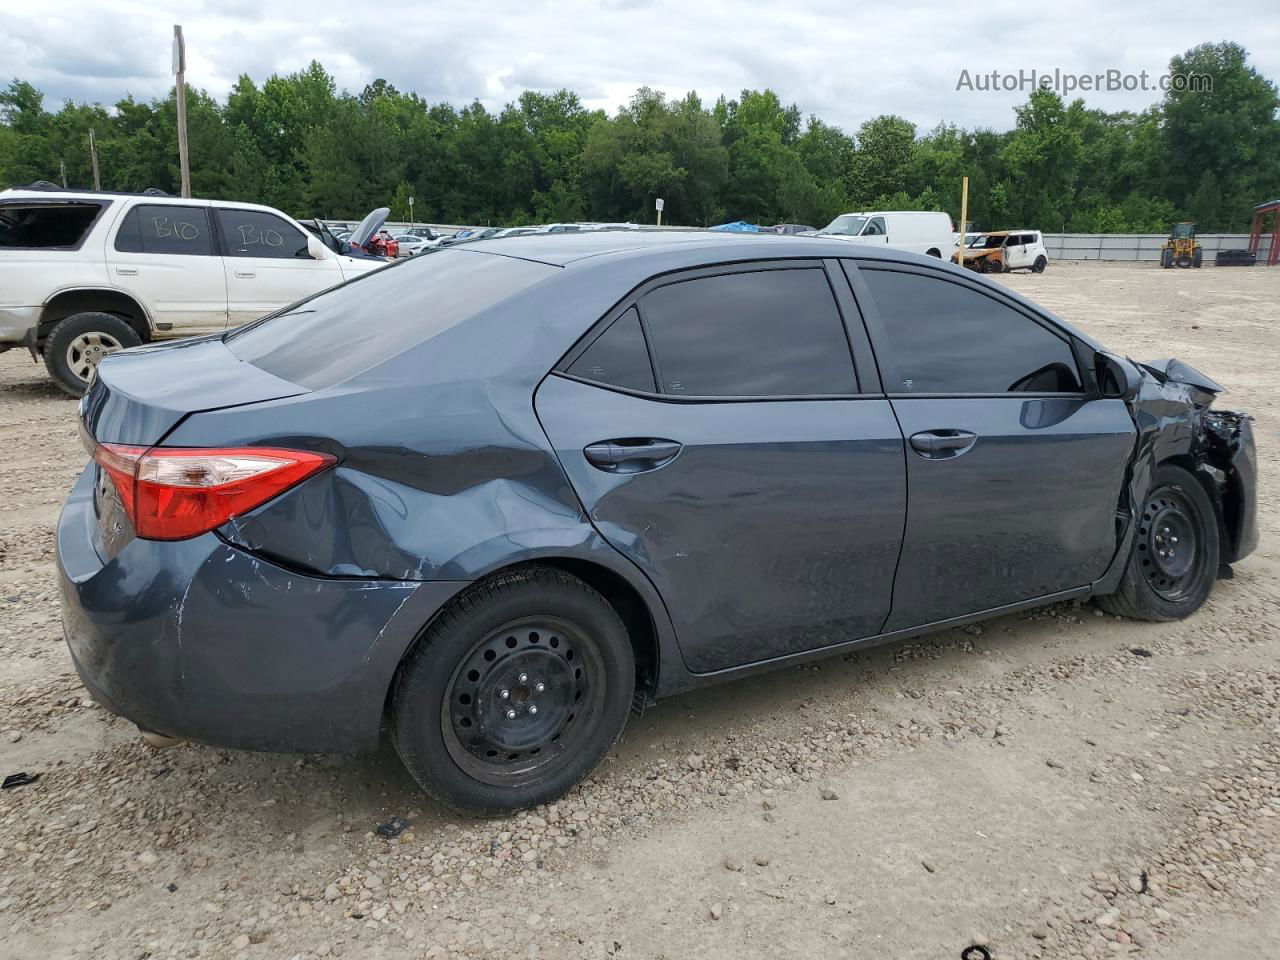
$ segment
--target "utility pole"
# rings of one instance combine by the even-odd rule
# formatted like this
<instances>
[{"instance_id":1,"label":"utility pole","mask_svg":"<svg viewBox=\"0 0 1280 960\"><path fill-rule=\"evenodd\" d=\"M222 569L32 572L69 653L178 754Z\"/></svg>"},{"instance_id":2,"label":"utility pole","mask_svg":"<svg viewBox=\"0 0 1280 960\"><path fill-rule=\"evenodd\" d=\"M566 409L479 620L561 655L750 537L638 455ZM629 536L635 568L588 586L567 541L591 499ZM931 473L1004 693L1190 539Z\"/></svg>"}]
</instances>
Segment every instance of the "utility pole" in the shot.
<instances>
[{"instance_id":1,"label":"utility pole","mask_svg":"<svg viewBox=\"0 0 1280 960\"><path fill-rule=\"evenodd\" d=\"M185 85L185 45L181 25L174 25L174 33L172 53L172 66L176 79L177 128L181 178L181 196L185 198L191 197L190 177L186 114Z\"/></svg>"},{"instance_id":2,"label":"utility pole","mask_svg":"<svg viewBox=\"0 0 1280 960\"><path fill-rule=\"evenodd\" d=\"M408 199L408 203L410 216L409 228L411 232L414 225L414 217L413 213L414 201L414 197L410 196Z\"/></svg>"},{"instance_id":3,"label":"utility pole","mask_svg":"<svg viewBox=\"0 0 1280 960\"><path fill-rule=\"evenodd\" d=\"M91 158L94 188L96 190L101 190L101 185L98 156L94 128L89 128L89 143Z\"/></svg>"},{"instance_id":4,"label":"utility pole","mask_svg":"<svg viewBox=\"0 0 1280 960\"><path fill-rule=\"evenodd\" d=\"M966 175L962 180L962 199L959 244L959 250L957 262L960 267L964 266L965 257L967 246L967 204L969 179Z\"/></svg>"},{"instance_id":5,"label":"utility pole","mask_svg":"<svg viewBox=\"0 0 1280 960\"><path fill-rule=\"evenodd\" d=\"M67 187L67 182L65 165L65 161L60 160L59 164L60 168L60 174L62 186L65 190Z\"/></svg>"}]
</instances>

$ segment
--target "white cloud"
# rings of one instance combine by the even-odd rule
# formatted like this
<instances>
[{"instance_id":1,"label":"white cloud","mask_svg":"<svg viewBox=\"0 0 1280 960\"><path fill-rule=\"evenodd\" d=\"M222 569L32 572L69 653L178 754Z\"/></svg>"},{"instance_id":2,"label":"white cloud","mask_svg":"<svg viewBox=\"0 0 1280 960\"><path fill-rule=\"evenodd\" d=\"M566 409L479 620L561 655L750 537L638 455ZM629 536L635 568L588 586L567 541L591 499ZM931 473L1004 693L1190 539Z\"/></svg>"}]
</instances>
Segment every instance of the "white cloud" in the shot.
<instances>
[{"instance_id":1,"label":"white cloud","mask_svg":"<svg viewBox=\"0 0 1280 960\"><path fill-rule=\"evenodd\" d=\"M356 91L378 76L428 99L464 104L476 98L495 109L527 89L575 89L589 106L613 110L643 84L678 96L695 89L709 105L722 93L734 97L742 88L771 86L786 101L850 130L877 113L899 113L925 131L941 120L1006 129L1026 92L956 92L960 72L1037 70L1163 72L1170 56L1208 39L1235 39L1249 47L1253 64L1270 77L1280 76L1280 21L1260 5L1192 4L1154 16L1137 6L1085 0L1073 4L986 8L913 3L861 4L847 0L808 0L804 3L650 0L615 0L471 4L333 0L273 4L240 0L188 3L168 11L134 0L60 3L56 11L34 0L8 0L0 56L5 73L28 80L44 90L53 106L64 98L112 103L129 93L145 99L163 95L171 84L169 47L173 20L182 19L188 43L189 82L221 98L242 72L260 83L273 72L290 72L318 59L345 88ZM1085 93L1090 107L1140 110L1159 99L1159 92Z\"/></svg>"}]
</instances>

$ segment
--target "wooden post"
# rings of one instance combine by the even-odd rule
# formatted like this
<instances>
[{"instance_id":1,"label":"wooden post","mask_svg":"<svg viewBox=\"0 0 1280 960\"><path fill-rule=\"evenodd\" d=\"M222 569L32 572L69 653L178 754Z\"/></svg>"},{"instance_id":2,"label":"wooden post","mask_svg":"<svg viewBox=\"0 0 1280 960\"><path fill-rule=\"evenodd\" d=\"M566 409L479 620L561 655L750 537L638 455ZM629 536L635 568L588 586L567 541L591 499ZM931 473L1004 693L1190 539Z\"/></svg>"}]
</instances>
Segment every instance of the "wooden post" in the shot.
<instances>
[{"instance_id":1,"label":"wooden post","mask_svg":"<svg viewBox=\"0 0 1280 960\"><path fill-rule=\"evenodd\" d=\"M96 190L101 190L101 185L98 156L94 129L90 127L89 134L89 143L91 158L94 188Z\"/></svg>"},{"instance_id":2,"label":"wooden post","mask_svg":"<svg viewBox=\"0 0 1280 960\"><path fill-rule=\"evenodd\" d=\"M965 257L967 246L967 203L969 178L965 175L962 179L962 198L960 230L957 263L960 267L964 266Z\"/></svg>"},{"instance_id":3,"label":"wooden post","mask_svg":"<svg viewBox=\"0 0 1280 960\"><path fill-rule=\"evenodd\" d=\"M176 92L177 126L181 179L181 197L190 198L191 194L186 115L185 84L185 43L181 25L174 25L173 56L173 70L176 76Z\"/></svg>"}]
</instances>

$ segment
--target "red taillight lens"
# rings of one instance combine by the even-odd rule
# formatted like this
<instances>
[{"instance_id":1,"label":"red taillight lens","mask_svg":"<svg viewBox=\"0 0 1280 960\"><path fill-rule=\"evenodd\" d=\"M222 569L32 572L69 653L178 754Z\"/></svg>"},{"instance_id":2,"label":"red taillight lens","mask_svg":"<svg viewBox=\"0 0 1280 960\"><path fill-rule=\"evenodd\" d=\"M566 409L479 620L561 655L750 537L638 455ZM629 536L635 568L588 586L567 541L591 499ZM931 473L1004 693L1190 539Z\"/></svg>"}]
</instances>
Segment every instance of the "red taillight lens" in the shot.
<instances>
[{"instance_id":1,"label":"red taillight lens","mask_svg":"<svg viewBox=\"0 0 1280 960\"><path fill-rule=\"evenodd\" d=\"M94 459L112 480L138 537L156 540L179 540L197 536L257 507L336 461L329 454L261 447L225 448L149 448L104 443L96 445Z\"/></svg>"}]
</instances>

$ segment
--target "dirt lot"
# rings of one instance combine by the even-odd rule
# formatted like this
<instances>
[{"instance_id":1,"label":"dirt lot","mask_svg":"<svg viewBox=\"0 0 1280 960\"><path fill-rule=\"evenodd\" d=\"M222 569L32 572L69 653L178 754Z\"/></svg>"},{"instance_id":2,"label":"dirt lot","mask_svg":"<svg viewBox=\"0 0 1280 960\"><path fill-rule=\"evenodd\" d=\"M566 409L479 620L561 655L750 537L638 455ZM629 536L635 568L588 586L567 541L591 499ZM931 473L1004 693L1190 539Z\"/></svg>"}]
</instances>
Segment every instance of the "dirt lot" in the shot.
<instances>
[{"instance_id":1,"label":"dirt lot","mask_svg":"<svg viewBox=\"0 0 1280 960\"><path fill-rule=\"evenodd\" d=\"M1054 607L665 701L632 725L611 760L560 804L501 821L456 822L426 804L392 757L248 755L188 745L156 753L82 693L61 640L53 568L53 529L62 497L83 464L72 404L18 351L0 357L0 675L0 773L40 773L38 783L0 793L0 957L174 958L179 957L813 957L958 958L971 943L988 944L994 957L1264 957L1280 942L1280 570L1275 548L1280 516L1274 481L1280 456L1280 269L1162 271L1154 267L1054 264L1046 274L1004 279L1113 346L1142 359L1178 355L1230 386L1223 405L1253 412L1263 474L1262 546L1191 620L1170 626L1119 621L1086 604ZM411 830L388 842L373 831L394 815L411 820Z\"/></svg>"}]
</instances>

